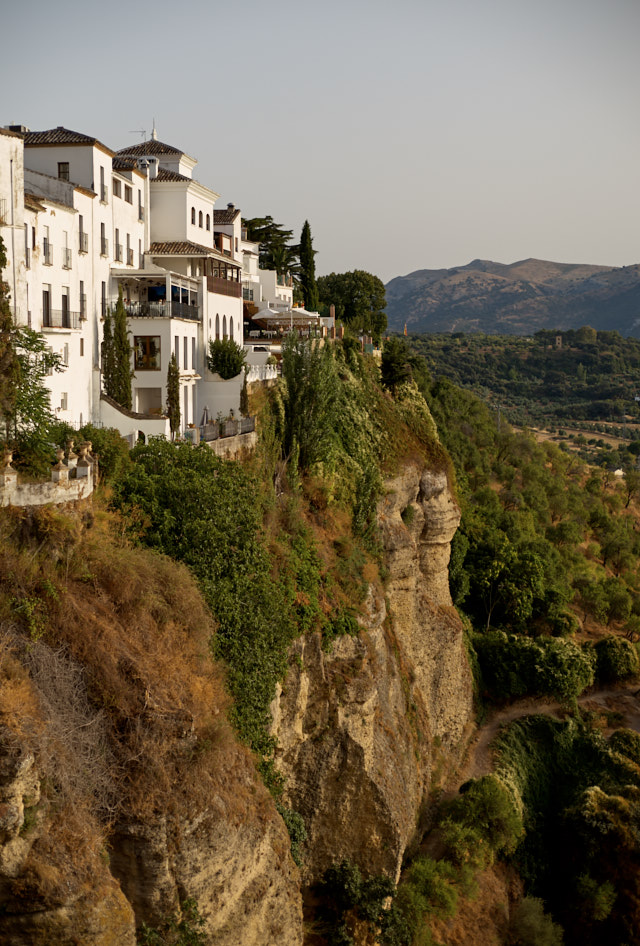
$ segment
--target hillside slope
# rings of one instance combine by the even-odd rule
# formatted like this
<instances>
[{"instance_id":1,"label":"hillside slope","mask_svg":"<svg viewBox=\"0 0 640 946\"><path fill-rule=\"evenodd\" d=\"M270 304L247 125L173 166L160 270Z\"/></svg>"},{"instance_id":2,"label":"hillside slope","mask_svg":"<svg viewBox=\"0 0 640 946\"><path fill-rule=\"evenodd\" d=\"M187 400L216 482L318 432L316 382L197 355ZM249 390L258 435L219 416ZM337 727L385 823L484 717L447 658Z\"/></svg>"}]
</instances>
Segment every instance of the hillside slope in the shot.
<instances>
[{"instance_id":1,"label":"hillside slope","mask_svg":"<svg viewBox=\"0 0 640 946\"><path fill-rule=\"evenodd\" d=\"M506 265L483 260L475 260L466 265L449 269L421 270L393 279L386 286L389 330L402 331L406 322L409 332L482 332L500 334L531 334L542 328L577 328L587 324L599 329L614 329L625 335L640 335L640 265L615 268L527 259Z\"/></svg>"}]
</instances>

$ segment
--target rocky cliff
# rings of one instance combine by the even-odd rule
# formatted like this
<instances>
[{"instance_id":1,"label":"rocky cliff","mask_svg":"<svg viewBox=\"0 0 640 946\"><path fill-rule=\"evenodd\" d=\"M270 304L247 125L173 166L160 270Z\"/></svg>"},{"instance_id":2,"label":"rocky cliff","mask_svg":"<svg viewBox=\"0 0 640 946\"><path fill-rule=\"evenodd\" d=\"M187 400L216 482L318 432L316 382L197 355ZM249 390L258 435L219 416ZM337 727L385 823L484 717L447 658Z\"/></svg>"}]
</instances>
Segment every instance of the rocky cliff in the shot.
<instances>
[{"instance_id":1,"label":"rocky cliff","mask_svg":"<svg viewBox=\"0 0 640 946\"><path fill-rule=\"evenodd\" d=\"M410 465L387 484L378 512L389 576L385 596L372 586L360 636L337 639L329 653L322 650L319 634L300 639L294 647L288 676L273 705L273 732L279 741L278 763L286 781L286 801L304 817L308 833L303 872L307 881L318 879L329 865L344 858L357 863L365 873L384 873L397 878L404 852L415 835L421 809L432 786L435 746L443 746L452 757L472 717L472 688L460 619L452 606L448 585L450 542L459 521L459 511L451 495L446 476Z\"/></svg>"},{"instance_id":2,"label":"rocky cliff","mask_svg":"<svg viewBox=\"0 0 640 946\"><path fill-rule=\"evenodd\" d=\"M289 672L272 705L277 764L286 781L284 802L303 816L308 834L301 873L293 863L287 831L249 753L237 743L223 714L225 699L219 672L206 653L212 623L186 570L141 550L115 549L79 525L72 540L65 531L67 584L53 589L62 550L51 541L52 522L30 525L23 550L4 544L3 575L23 576L11 601L30 601L31 641L5 621L0 630L0 719L5 725L0 742L0 940L10 946L54 943L64 946L134 946L141 921L159 928L187 897L196 899L208 942L223 946L303 943L302 890L340 858L357 863L364 873L397 876L433 784L436 764L454 758L472 714L471 685L461 626L448 592L449 543L460 518L445 476L410 464L387 484L377 512L389 575L385 588L371 584L358 635L338 637L326 651L318 633L299 638L291 648ZM49 588L50 602L46 622L36 623L36 588Z\"/></svg>"}]
</instances>

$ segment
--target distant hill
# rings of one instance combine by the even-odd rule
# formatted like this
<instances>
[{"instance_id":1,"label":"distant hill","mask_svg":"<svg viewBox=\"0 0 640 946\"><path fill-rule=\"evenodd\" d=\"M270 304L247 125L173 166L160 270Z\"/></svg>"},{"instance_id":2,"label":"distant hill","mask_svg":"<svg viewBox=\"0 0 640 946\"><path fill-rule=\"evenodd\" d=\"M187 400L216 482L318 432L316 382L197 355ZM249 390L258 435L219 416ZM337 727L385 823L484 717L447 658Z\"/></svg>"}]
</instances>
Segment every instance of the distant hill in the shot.
<instances>
[{"instance_id":1,"label":"distant hill","mask_svg":"<svg viewBox=\"0 0 640 946\"><path fill-rule=\"evenodd\" d=\"M440 332L483 332L493 334L529 335L543 328L570 329L588 325L601 330L616 330L623 335L640 337L640 264L615 268L593 265L565 264L533 259L506 264L477 259L466 265L449 269L421 270L391 280L386 286L388 323L391 331L402 331L406 322L409 333Z\"/></svg>"}]
</instances>

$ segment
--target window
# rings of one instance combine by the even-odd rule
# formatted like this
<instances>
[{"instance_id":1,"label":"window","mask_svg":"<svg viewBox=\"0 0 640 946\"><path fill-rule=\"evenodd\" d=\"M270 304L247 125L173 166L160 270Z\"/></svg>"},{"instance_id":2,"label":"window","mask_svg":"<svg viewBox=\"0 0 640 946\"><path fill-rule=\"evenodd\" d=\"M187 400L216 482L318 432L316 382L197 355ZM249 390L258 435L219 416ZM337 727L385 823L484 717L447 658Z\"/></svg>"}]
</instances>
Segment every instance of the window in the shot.
<instances>
[{"instance_id":1,"label":"window","mask_svg":"<svg viewBox=\"0 0 640 946\"><path fill-rule=\"evenodd\" d=\"M236 255L238 252L238 239L239 238L235 237L235 249Z\"/></svg>"},{"instance_id":2,"label":"window","mask_svg":"<svg viewBox=\"0 0 640 946\"><path fill-rule=\"evenodd\" d=\"M108 199L108 189L105 185L105 169L101 165L100 170L100 198L101 202L106 203Z\"/></svg>"},{"instance_id":3,"label":"window","mask_svg":"<svg viewBox=\"0 0 640 946\"><path fill-rule=\"evenodd\" d=\"M230 339L234 341L234 334L233 319L231 316L230 321Z\"/></svg>"},{"instance_id":4,"label":"window","mask_svg":"<svg viewBox=\"0 0 640 946\"><path fill-rule=\"evenodd\" d=\"M115 178L112 180L113 196L120 198L121 196L121 181Z\"/></svg>"},{"instance_id":5,"label":"window","mask_svg":"<svg viewBox=\"0 0 640 946\"><path fill-rule=\"evenodd\" d=\"M180 367L179 354L180 356L179 337L175 335L174 340L174 351L176 362L178 368Z\"/></svg>"},{"instance_id":6,"label":"window","mask_svg":"<svg viewBox=\"0 0 640 946\"><path fill-rule=\"evenodd\" d=\"M227 319L225 314L223 317L223 337L225 340L228 336L227 335Z\"/></svg>"},{"instance_id":7,"label":"window","mask_svg":"<svg viewBox=\"0 0 640 946\"><path fill-rule=\"evenodd\" d=\"M206 216L206 230L209 231L210 231L210 216L208 213Z\"/></svg>"},{"instance_id":8,"label":"window","mask_svg":"<svg viewBox=\"0 0 640 946\"><path fill-rule=\"evenodd\" d=\"M51 326L51 284L43 285L42 298L42 304L43 326Z\"/></svg>"},{"instance_id":9,"label":"window","mask_svg":"<svg viewBox=\"0 0 640 946\"><path fill-rule=\"evenodd\" d=\"M192 207L191 212L191 221L192 225L196 225L196 212L195 207Z\"/></svg>"},{"instance_id":10,"label":"window","mask_svg":"<svg viewBox=\"0 0 640 946\"><path fill-rule=\"evenodd\" d=\"M62 180L68 181L70 180L69 173L69 162L58 162L58 178Z\"/></svg>"},{"instance_id":11,"label":"window","mask_svg":"<svg viewBox=\"0 0 640 946\"><path fill-rule=\"evenodd\" d=\"M84 339L82 338L80 338L80 356L83 357L84 355Z\"/></svg>"},{"instance_id":12,"label":"window","mask_svg":"<svg viewBox=\"0 0 640 946\"><path fill-rule=\"evenodd\" d=\"M202 228L203 226L203 213L201 210L199 213L199 228Z\"/></svg>"},{"instance_id":13,"label":"window","mask_svg":"<svg viewBox=\"0 0 640 946\"><path fill-rule=\"evenodd\" d=\"M69 365L69 344L65 343L63 346L62 355L62 363L65 367Z\"/></svg>"},{"instance_id":14,"label":"window","mask_svg":"<svg viewBox=\"0 0 640 946\"><path fill-rule=\"evenodd\" d=\"M122 246L120 243L120 235L119 230L117 227L115 230L115 236L114 257L116 261L122 261Z\"/></svg>"},{"instance_id":15,"label":"window","mask_svg":"<svg viewBox=\"0 0 640 946\"><path fill-rule=\"evenodd\" d=\"M139 188L137 192L138 196L138 220L141 221L144 219L143 209L142 202L142 193Z\"/></svg>"},{"instance_id":16,"label":"window","mask_svg":"<svg viewBox=\"0 0 640 946\"><path fill-rule=\"evenodd\" d=\"M80 319L86 319L86 296L85 292L84 281L81 280L79 286L80 313Z\"/></svg>"},{"instance_id":17,"label":"window","mask_svg":"<svg viewBox=\"0 0 640 946\"><path fill-rule=\"evenodd\" d=\"M124 200L130 204L132 204L132 189L129 185L125 185L124 190Z\"/></svg>"},{"instance_id":18,"label":"window","mask_svg":"<svg viewBox=\"0 0 640 946\"><path fill-rule=\"evenodd\" d=\"M106 238L106 226L104 222L101 225L101 256L108 256L108 242Z\"/></svg>"},{"instance_id":19,"label":"window","mask_svg":"<svg viewBox=\"0 0 640 946\"><path fill-rule=\"evenodd\" d=\"M61 395L60 409L64 411L68 410L68 393L64 391Z\"/></svg>"},{"instance_id":20,"label":"window","mask_svg":"<svg viewBox=\"0 0 640 946\"><path fill-rule=\"evenodd\" d=\"M191 362L192 368L195 372L196 366L196 340L194 336L191 341L192 341Z\"/></svg>"},{"instance_id":21,"label":"window","mask_svg":"<svg viewBox=\"0 0 640 946\"><path fill-rule=\"evenodd\" d=\"M184 369L187 370L188 368L188 338L184 336L183 345L183 361Z\"/></svg>"},{"instance_id":22,"label":"window","mask_svg":"<svg viewBox=\"0 0 640 946\"><path fill-rule=\"evenodd\" d=\"M160 336L134 336L134 364L135 370L161 370L160 354L161 350L161 341Z\"/></svg>"},{"instance_id":23,"label":"window","mask_svg":"<svg viewBox=\"0 0 640 946\"><path fill-rule=\"evenodd\" d=\"M216 314L215 332L216 340L219 340L220 336L220 325L219 314Z\"/></svg>"},{"instance_id":24,"label":"window","mask_svg":"<svg viewBox=\"0 0 640 946\"><path fill-rule=\"evenodd\" d=\"M107 313L107 307L106 286L106 282L102 280L101 287L101 308L102 318L106 317Z\"/></svg>"}]
</instances>

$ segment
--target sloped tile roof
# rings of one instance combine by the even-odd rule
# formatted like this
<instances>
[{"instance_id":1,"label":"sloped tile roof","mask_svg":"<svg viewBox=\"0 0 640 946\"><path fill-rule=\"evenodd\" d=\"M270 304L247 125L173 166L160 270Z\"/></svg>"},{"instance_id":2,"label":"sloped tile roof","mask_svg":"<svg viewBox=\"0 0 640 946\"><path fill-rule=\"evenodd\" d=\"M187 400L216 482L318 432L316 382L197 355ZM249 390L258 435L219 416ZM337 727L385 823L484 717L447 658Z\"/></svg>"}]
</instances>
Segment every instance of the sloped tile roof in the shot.
<instances>
[{"instance_id":1,"label":"sloped tile roof","mask_svg":"<svg viewBox=\"0 0 640 946\"><path fill-rule=\"evenodd\" d=\"M192 182L193 179L185 175L163 168L159 168L156 178L152 178L152 181L167 182L179 182L183 181Z\"/></svg>"},{"instance_id":2,"label":"sloped tile roof","mask_svg":"<svg viewBox=\"0 0 640 946\"><path fill-rule=\"evenodd\" d=\"M116 153L120 155L127 154L139 156L151 155L174 154L185 154L185 152L172 146L154 139L149 139L148 141L125 147Z\"/></svg>"},{"instance_id":3,"label":"sloped tile roof","mask_svg":"<svg viewBox=\"0 0 640 946\"><path fill-rule=\"evenodd\" d=\"M205 255L213 257L233 266L240 267L240 263L221 253L217 249L205 246L188 241L174 241L170 242L158 242L152 243L149 249L149 255L170 256L201 256Z\"/></svg>"},{"instance_id":4,"label":"sloped tile roof","mask_svg":"<svg viewBox=\"0 0 640 946\"><path fill-rule=\"evenodd\" d=\"M24 138L25 147L31 146L64 144L69 145L77 144L84 145L96 145L107 151L111 154L115 154L112 150L108 148L97 139L87 135L67 129L62 126L57 126L56 128L43 131L38 131L25 133Z\"/></svg>"},{"instance_id":5,"label":"sloped tile roof","mask_svg":"<svg viewBox=\"0 0 640 946\"><path fill-rule=\"evenodd\" d=\"M116 155L113 159L112 166L114 170L128 170L137 169L137 162L135 157L121 156Z\"/></svg>"},{"instance_id":6,"label":"sloped tile roof","mask_svg":"<svg viewBox=\"0 0 640 946\"><path fill-rule=\"evenodd\" d=\"M214 224L218 224L222 225L227 224L232 224L240 213L240 210L236 208L227 208L221 209L214 209Z\"/></svg>"}]
</instances>

